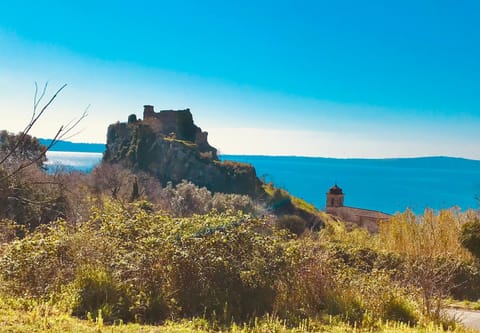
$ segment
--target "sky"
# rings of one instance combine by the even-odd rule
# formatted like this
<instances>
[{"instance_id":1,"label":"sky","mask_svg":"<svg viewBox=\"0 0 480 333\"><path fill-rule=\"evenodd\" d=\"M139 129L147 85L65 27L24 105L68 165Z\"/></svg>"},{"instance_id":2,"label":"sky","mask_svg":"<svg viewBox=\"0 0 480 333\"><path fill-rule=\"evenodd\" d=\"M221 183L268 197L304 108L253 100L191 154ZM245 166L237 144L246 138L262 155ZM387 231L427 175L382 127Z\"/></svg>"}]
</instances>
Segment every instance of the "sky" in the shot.
<instances>
[{"instance_id":1,"label":"sky","mask_svg":"<svg viewBox=\"0 0 480 333\"><path fill-rule=\"evenodd\" d=\"M449 156L480 159L480 1L375 1L209 1L43 1L1 0L0 5L0 102L1 128L14 132L21 131L31 116L35 81L41 86L48 82L47 96L51 96L62 84L68 84L31 132L38 137L51 138L60 126L81 115L87 107L89 115L78 127L79 133L70 139L77 142L105 142L108 124L126 120L132 112L142 117L144 103L154 105L157 110L190 108L196 124L209 133L209 142L225 154L286 155L375 158L425 156Z\"/></svg>"}]
</instances>

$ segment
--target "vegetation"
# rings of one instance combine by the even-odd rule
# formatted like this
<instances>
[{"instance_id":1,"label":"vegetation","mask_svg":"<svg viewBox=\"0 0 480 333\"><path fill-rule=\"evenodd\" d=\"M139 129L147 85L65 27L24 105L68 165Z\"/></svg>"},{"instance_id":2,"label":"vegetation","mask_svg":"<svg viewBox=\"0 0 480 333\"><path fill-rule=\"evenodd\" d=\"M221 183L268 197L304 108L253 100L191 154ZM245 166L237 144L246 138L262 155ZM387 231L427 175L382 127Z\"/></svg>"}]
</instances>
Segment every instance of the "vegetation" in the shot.
<instances>
[{"instance_id":1,"label":"vegetation","mask_svg":"<svg viewBox=\"0 0 480 333\"><path fill-rule=\"evenodd\" d=\"M219 332L218 326L201 318L195 318L179 321L167 321L160 325L144 325L118 322L112 325L104 323L101 317L80 320L64 313L48 303L25 302L9 299L1 299L0 304L0 321L2 325L2 332L28 333L35 332L48 332L59 333L68 332L91 333L135 333L139 332L152 333L204 333ZM365 333L369 332L398 333L434 333L447 332L441 326L431 323L425 326L415 326L394 322L378 323L375 329L368 329L360 327L353 327L345 323L335 321L331 318L322 323L315 320L304 320L296 326L288 326L284 321L270 317L256 319L252 324L233 324L222 330L237 333L262 333L266 332L291 333L323 332L328 333ZM471 333L475 331L458 327L447 330L453 333Z\"/></svg>"},{"instance_id":2,"label":"vegetation","mask_svg":"<svg viewBox=\"0 0 480 333\"><path fill-rule=\"evenodd\" d=\"M480 297L480 265L478 259L478 211L461 212L454 209L435 212L427 209L421 217L407 211L381 224L377 235L362 229L348 228L343 223L334 221L305 202L270 184L264 185L265 196L256 200L244 195L215 193L186 181L173 186L170 182L163 185L149 174L131 171L114 164L102 164L90 174L42 172L42 161L46 148L24 133L15 135L4 132L0 144L0 236L0 319L2 331L20 332L65 331L88 332L220 332L467 332L444 314L447 299L477 301ZM228 162L229 169L243 171L243 166ZM134 139L140 142L149 139L140 135Z\"/></svg>"},{"instance_id":3,"label":"vegetation","mask_svg":"<svg viewBox=\"0 0 480 333\"><path fill-rule=\"evenodd\" d=\"M460 242L470 253L478 259L480 259L480 218L474 218L465 223L461 227Z\"/></svg>"},{"instance_id":4,"label":"vegetation","mask_svg":"<svg viewBox=\"0 0 480 333\"><path fill-rule=\"evenodd\" d=\"M214 210L206 214L178 217L157 209L150 201L138 200L130 203L104 195L90 199L89 219L74 224L61 220L50 222L23 236L18 236L5 242L0 251L0 287L5 306L13 297L33 306L18 318L23 318L43 307L51 309L44 316L46 322L60 317L71 325L84 325L86 330L105 324L123 323L162 324L161 329L206 331L223 330L254 331L260 327L271 325L280 331L332 330L349 327L353 331L380 331L395 327L399 331L414 332L416 327L428 327L432 321L444 326L455 325L440 313L441 302L456 286L454 281L461 265L468 265L473 268L472 279L479 272L469 253L455 243L445 242L441 251L435 233L424 239L422 256L408 245L412 240L407 237L395 237L400 227L414 235L427 225L440 234L460 232L461 228L440 230L448 219L453 227L473 214L448 211L432 216L429 211L412 226L410 212L395 216L396 220L382 226L377 236L358 229L349 231L341 224L330 223L320 232L307 232L297 236L281 228L283 220L267 215L263 217L230 211L220 213ZM425 283L434 272L442 282L432 290ZM437 252L445 253L434 260L421 260ZM185 182L184 187L192 191L205 192ZM65 315L70 314L88 321L80 323ZM119 330L135 329L136 325L122 325ZM194 325L186 324L183 320L193 318ZM444 260L453 260L452 252L456 257L454 264ZM205 323L200 329L196 325L201 322Z\"/></svg>"}]
</instances>

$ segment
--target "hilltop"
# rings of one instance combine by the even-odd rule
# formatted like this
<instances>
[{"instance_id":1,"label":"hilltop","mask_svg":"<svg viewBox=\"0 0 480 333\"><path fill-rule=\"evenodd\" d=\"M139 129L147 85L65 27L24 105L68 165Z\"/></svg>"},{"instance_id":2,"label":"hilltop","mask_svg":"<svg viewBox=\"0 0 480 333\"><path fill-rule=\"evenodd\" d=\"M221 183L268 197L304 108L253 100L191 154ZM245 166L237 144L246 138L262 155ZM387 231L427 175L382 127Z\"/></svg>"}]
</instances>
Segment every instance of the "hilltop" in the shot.
<instances>
[{"instance_id":1,"label":"hilltop","mask_svg":"<svg viewBox=\"0 0 480 333\"><path fill-rule=\"evenodd\" d=\"M122 165L135 171L143 171L152 174L163 184L171 182L175 185L185 179L192 182L201 187L205 187L213 192L245 194L255 197L263 194L262 185L256 174L255 169L250 165L242 163L222 162L218 159L217 150L210 145L207 140L208 134L195 125L190 109L177 111L169 110L155 113L152 106L145 106L143 120L138 120L135 115L131 115L127 122L118 122L109 126L107 134L107 145L104 157L105 162Z\"/></svg>"},{"instance_id":2,"label":"hilltop","mask_svg":"<svg viewBox=\"0 0 480 333\"><path fill-rule=\"evenodd\" d=\"M143 115L143 121L133 114L129 116L127 122L118 122L108 127L106 149L103 160L106 163L120 165L136 172L145 172L155 177L164 185L170 182L174 185L178 184L185 180L189 181L200 187L205 187L212 192L239 194L247 195L254 199L267 203L276 215L296 215L305 221L305 227L318 227L323 223L321 213L314 207L297 198L292 197L288 192L274 188L272 184L266 184L258 178L255 168L251 164L218 160L217 149L208 144L208 133L204 131L194 123L192 114L189 109L181 110L166 110L155 112L153 106L145 105Z\"/></svg>"}]
</instances>

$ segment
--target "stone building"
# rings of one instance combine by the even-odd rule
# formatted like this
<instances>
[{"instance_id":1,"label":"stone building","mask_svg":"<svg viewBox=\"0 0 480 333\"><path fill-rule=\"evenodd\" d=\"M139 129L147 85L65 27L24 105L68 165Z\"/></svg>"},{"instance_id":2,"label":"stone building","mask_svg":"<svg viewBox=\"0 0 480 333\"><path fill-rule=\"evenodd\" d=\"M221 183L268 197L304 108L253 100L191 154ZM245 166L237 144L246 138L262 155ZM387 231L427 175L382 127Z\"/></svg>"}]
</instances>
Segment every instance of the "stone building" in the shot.
<instances>
[{"instance_id":1,"label":"stone building","mask_svg":"<svg viewBox=\"0 0 480 333\"><path fill-rule=\"evenodd\" d=\"M341 219L342 221L353 223L361 227L365 228L371 232L378 232L379 222L387 220L391 215L382 212L371 210L352 207L344 206L344 194L342 189L336 184L326 193L326 212Z\"/></svg>"},{"instance_id":2,"label":"stone building","mask_svg":"<svg viewBox=\"0 0 480 333\"><path fill-rule=\"evenodd\" d=\"M144 105L143 122L148 125L157 132L165 136L179 140L188 141L196 144L199 151L203 153L208 153L212 158L217 159L217 150L208 143L208 133L202 130L194 124L192 114L190 109L178 110L162 110L159 112L154 112L154 106L150 105Z\"/></svg>"}]
</instances>

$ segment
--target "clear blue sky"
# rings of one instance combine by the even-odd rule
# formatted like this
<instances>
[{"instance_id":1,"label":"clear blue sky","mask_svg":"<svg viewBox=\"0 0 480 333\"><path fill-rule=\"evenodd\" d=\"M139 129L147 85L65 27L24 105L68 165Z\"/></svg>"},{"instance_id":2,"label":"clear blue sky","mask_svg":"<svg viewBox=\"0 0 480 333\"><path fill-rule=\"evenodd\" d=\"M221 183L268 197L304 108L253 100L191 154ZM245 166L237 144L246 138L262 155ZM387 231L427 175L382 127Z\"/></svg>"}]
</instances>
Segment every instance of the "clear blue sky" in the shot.
<instances>
[{"instance_id":1,"label":"clear blue sky","mask_svg":"<svg viewBox=\"0 0 480 333\"><path fill-rule=\"evenodd\" d=\"M21 1L5 0L0 3L0 109L3 127L16 132L29 116L34 81L50 81L51 90L65 82L69 84L44 122L39 125L34 135L51 136L57 126L82 112L84 107L91 103L90 114L75 141L103 142L108 123L125 120L130 113L141 115L143 104L154 104L158 109L190 107L198 124L210 133L210 141L226 153L300 155L346 157L372 157L446 155L480 159L480 1L240 1L144 1Z\"/></svg>"}]
</instances>

